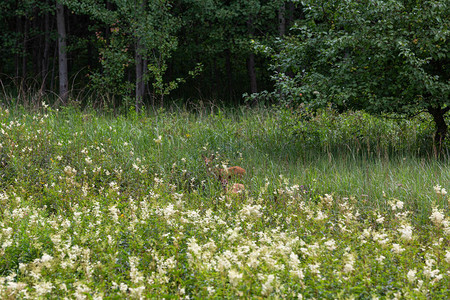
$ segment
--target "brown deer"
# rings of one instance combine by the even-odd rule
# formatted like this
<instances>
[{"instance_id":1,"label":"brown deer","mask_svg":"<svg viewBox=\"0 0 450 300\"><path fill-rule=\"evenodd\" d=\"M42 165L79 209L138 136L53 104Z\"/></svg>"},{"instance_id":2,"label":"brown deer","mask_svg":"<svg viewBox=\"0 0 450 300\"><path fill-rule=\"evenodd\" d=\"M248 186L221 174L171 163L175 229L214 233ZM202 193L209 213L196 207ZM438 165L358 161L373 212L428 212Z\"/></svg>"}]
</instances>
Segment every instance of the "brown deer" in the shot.
<instances>
[{"instance_id":1,"label":"brown deer","mask_svg":"<svg viewBox=\"0 0 450 300\"><path fill-rule=\"evenodd\" d=\"M239 166L235 166L229 167L223 166L223 168L211 167L211 163L212 163L215 157L214 156L208 157L201 155L208 169L215 177L215 178L219 180L224 188L231 193L237 193L246 189L243 184L239 184L235 183L231 188L227 188L228 184L228 181L238 177L242 177L246 174L246 170Z\"/></svg>"}]
</instances>

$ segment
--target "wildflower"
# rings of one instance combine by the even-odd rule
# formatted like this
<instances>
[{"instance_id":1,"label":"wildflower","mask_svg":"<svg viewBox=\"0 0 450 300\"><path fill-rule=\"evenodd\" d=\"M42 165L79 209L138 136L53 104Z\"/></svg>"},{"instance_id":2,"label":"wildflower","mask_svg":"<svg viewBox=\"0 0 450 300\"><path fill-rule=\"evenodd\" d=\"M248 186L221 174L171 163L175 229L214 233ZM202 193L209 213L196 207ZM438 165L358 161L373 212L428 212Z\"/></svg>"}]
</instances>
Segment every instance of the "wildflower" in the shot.
<instances>
[{"instance_id":1,"label":"wildflower","mask_svg":"<svg viewBox=\"0 0 450 300\"><path fill-rule=\"evenodd\" d=\"M402 209L404 205L404 202L403 202L399 200L395 201L390 201L389 204L390 205L392 210Z\"/></svg>"},{"instance_id":2,"label":"wildflower","mask_svg":"<svg viewBox=\"0 0 450 300\"><path fill-rule=\"evenodd\" d=\"M380 256L376 258L376 262L377 261L381 264L382 264L385 258L385 256L381 255Z\"/></svg>"},{"instance_id":3,"label":"wildflower","mask_svg":"<svg viewBox=\"0 0 450 300\"><path fill-rule=\"evenodd\" d=\"M123 283L120 283L119 288L122 293L126 293L128 289L128 288L127 284Z\"/></svg>"},{"instance_id":4,"label":"wildflower","mask_svg":"<svg viewBox=\"0 0 450 300\"><path fill-rule=\"evenodd\" d=\"M145 286L143 285L135 288L129 288L130 294L134 299L143 299L143 293L145 290Z\"/></svg>"},{"instance_id":5,"label":"wildflower","mask_svg":"<svg viewBox=\"0 0 450 300\"><path fill-rule=\"evenodd\" d=\"M377 223L382 224L383 223L385 218L381 215L379 213L376 220Z\"/></svg>"},{"instance_id":6,"label":"wildflower","mask_svg":"<svg viewBox=\"0 0 450 300\"><path fill-rule=\"evenodd\" d=\"M450 251L448 250L447 249L445 256L445 261L448 263L450 263Z\"/></svg>"},{"instance_id":7,"label":"wildflower","mask_svg":"<svg viewBox=\"0 0 450 300\"><path fill-rule=\"evenodd\" d=\"M52 283L48 282L38 282L34 287L36 291L36 293L40 296L50 293L51 291L54 287Z\"/></svg>"},{"instance_id":8,"label":"wildflower","mask_svg":"<svg viewBox=\"0 0 450 300\"><path fill-rule=\"evenodd\" d=\"M246 219L257 219L261 217L262 216L262 212L260 212L260 211L262 207L261 205L257 205L251 206L253 205L246 205L248 206L244 206L240 212L241 217L245 220Z\"/></svg>"},{"instance_id":9,"label":"wildflower","mask_svg":"<svg viewBox=\"0 0 450 300\"><path fill-rule=\"evenodd\" d=\"M230 281L230 282L233 286L237 286L241 280L243 276L244 275L240 273L234 269L230 269L228 273L228 277Z\"/></svg>"},{"instance_id":10,"label":"wildflower","mask_svg":"<svg viewBox=\"0 0 450 300\"><path fill-rule=\"evenodd\" d=\"M75 176L77 172L75 169L69 166L67 166L64 168L64 172L69 176Z\"/></svg>"},{"instance_id":11,"label":"wildflower","mask_svg":"<svg viewBox=\"0 0 450 300\"><path fill-rule=\"evenodd\" d=\"M213 287L209 286L208 285L207 289L209 296L211 296L215 293L215 289Z\"/></svg>"},{"instance_id":12,"label":"wildflower","mask_svg":"<svg viewBox=\"0 0 450 300\"><path fill-rule=\"evenodd\" d=\"M312 274L320 275L320 269L319 271L320 265L320 263L316 262L318 263L313 264L309 264L308 266Z\"/></svg>"},{"instance_id":13,"label":"wildflower","mask_svg":"<svg viewBox=\"0 0 450 300\"><path fill-rule=\"evenodd\" d=\"M53 259L53 257L45 253L44 253L41 259L41 263L42 263L47 266L49 266L49 262Z\"/></svg>"},{"instance_id":14,"label":"wildflower","mask_svg":"<svg viewBox=\"0 0 450 300\"><path fill-rule=\"evenodd\" d=\"M410 283L413 283L416 279L416 273L417 273L416 269L412 269L414 270L410 270L407 274L407 278Z\"/></svg>"},{"instance_id":15,"label":"wildflower","mask_svg":"<svg viewBox=\"0 0 450 300\"><path fill-rule=\"evenodd\" d=\"M332 195L328 194L327 195L326 193L324 197L320 197L320 198L322 202L323 203L327 206L330 207L332 205L333 201Z\"/></svg>"},{"instance_id":16,"label":"wildflower","mask_svg":"<svg viewBox=\"0 0 450 300\"><path fill-rule=\"evenodd\" d=\"M354 266L355 260L354 255L349 253L346 253L344 256L346 257L346 261L347 260L343 270L345 273L349 273L353 271L354 270Z\"/></svg>"},{"instance_id":17,"label":"wildflower","mask_svg":"<svg viewBox=\"0 0 450 300\"><path fill-rule=\"evenodd\" d=\"M402 225L400 229L398 229L398 232L401 233L401 239L408 241L412 240L412 233L413 227L411 225L407 224L408 225Z\"/></svg>"},{"instance_id":18,"label":"wildflower","mask_svg":"<svg viewBox=\"0 0 450 300\"><path fill-rule=\"evenodd\" d=\"M429 217L431 221L432 221L434 225L439 226L442 224L445 218L444 214L439 210L438 209L437 207L433 207L431 216Z\"/></svg>"},{"instance_id":19,"label":"wildflower","mask_svg":"<svg viewBox=\"0 0 450 300\"><path fill-rule=\"evenodd\" d=\"M160 134L157 139L154 139L154 142L157 144L161 144L162 140L162 136Z\"/></svg>"},{"instance_id":20,"label":"wildflower","mask_svg":"<svg viewBox=\"0 0 450 300\"><path fill-rule=\"evenodd\" d=\"M402 253L405 249L404 248L400 248L402 247L398 244L394 243L392 245L392 251L397 254L398 254Z\"/></svg>"},{"instance_id":21,"label":"wildflower","mask_svg":"<svg viewBox=\"0 0 450 300\"><path fill-rule=\"evenodd\" d=\"M271 293L273 289L273 288L272 284L275 279L275 276L273 274L269 274L271 275L268 275L267 280L262 286L262 293L263 295L267 295Z\"/></svg>"},{"instance_id":22,"label":"wildflower","mask_svg":"<svg viewBox=\"0 0 450 300\"><path fill-rule=\"evenodd\" d=\"M447 191L439 185L437 185L433 187L434 190L437 195L445 196L447 193Z\"/></svg>"},{"instance_id":23,"label":"wildflower","mask_svg":"<svg viewBox=\"0 0 450 300\"><path fill-rule=\"evenodd\" d=\"M290 264L292 269L297 269L300 263L300 261L298 257L298 255L293 252L291 252L289 259L289 264Z\"/></svg>"},{"instance_id":24,"label":"wildflower","mask_svg":"<svg viewBox=\"0 0 450 300\"><path fill-rule=\"evenodd\" d=\"M327 241L323 244L327 247L328 250L332 251L336 249L336 242L332 239Z\"/></svg>"}]
</instances>

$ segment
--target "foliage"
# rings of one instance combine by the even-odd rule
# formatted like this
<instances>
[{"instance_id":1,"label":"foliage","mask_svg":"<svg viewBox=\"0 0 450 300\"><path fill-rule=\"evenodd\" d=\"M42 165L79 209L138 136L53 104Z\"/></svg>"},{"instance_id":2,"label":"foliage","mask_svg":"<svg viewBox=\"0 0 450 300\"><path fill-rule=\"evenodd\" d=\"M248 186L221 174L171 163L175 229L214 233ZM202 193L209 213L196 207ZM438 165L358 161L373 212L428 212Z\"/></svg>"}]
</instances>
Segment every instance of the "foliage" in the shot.
<instances>
[{"instance_id":1,"label":"foliage","mask_svg":"<svg viewBox=\"0 0 450 300\"><path fill-rule=\"evenodd\" d=\"M300 1L305 14L292 29L294 35L279 42L279 49L274 55L275 79L278 92L284 102L295 104L304 103L311 107L323 107L330 103L339 110L352 109L363 109L371 113L396 113L407 117L423 111L430 113L433 117L437 127L437 139L440 143L445 138L447 127L442 117L449 110L450 84L449 18L450 8L448 1L394 1Z\"/></svg>"},{"instance_id":2,"label":"foliage","mask_svg":"<svg viewBox=\"0 0 450 300\"><path fill-rule=\"evenodd\" d=\"M2 298L76 297L115 298L154 298L169 297L212 298L261 297L326 298L347 297L448 298L450 255L448 248L450 229L449 200L445 186L440 186L438 182L448 182L450 175L439 162L430 161L436 168L420 169L427 164L419 159L402 160L397 166L387 158L379 173L359 174L360 168L351 170L357 179L354 183L364 189L371 180L364 181L364 177L379 174L384 182L408 179L416 183L408 183L377 196L361 195L339 183L342 189L356 194L345 197L324 193L329 177L344 178L330 172L317 173L299 183L300 173L290 176L284 173L285 162L268 157L264 161L258 154L277 151L291 119L288 112L256 111L206 113L202 110L195 115L186 111L173 112L161 110L152 115L134 113L114 118L69 107L59 111L51 109L44 103L39 112L0 110L1 191L0 196L0 294ZM224 164L238 164L248 169L248 177L241 179L248 190L238 195L227 194L214 177L207 173L200 154L212 152ZM323 131L331 123L350 124L343 132L357 129L356 121L362 119L375 123L366 127L375 130L378 121L366 114L340 115L325 111L315 121L317 131ZM316 171L318 150L313 150L316 156L301 173ZM393 122L390 127L378 128L378 134L391 134L398 130ZM417 187L426 197L406 193ZM393 174L394 170L403 170L406 178ZM427 175L429 180L424 184L417 179ZM375 135L369 131L360 134Z\"/></svg>"}]
</instances>

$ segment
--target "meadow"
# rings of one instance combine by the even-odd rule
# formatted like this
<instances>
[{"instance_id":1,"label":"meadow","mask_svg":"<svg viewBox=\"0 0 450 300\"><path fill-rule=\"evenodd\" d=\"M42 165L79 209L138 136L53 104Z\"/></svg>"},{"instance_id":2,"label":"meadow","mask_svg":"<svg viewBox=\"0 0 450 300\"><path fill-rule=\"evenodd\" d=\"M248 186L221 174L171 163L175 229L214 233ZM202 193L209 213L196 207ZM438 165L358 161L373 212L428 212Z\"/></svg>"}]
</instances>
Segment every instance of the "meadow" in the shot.
<instances>
[{"instance_id":1,"label":"meadow","mask_svg":"<svg viewBox=\"0 0 450 300\"><path fill-rule=\"evenodd\" d=\"M301 299L448 299L450 295L450 223L448 190L450 179L447 152L439 157L431 145L433 131L432 122L423 116L409 121L374 117L361 112L337 113L330 108L314 113L278 108L234 108L202 107L138 113L132 111L116 115L70 107L53 109L44 104L39 109L29 110L0 108L0 296L4 299L134 299L157 298L194 299L274 298ZM201 157L213 156L213 168L237 166L247 169L245 176L231 179L228 184L241 183L246 189L234 194L225 188Z\"/></svg>"}]
</instances>

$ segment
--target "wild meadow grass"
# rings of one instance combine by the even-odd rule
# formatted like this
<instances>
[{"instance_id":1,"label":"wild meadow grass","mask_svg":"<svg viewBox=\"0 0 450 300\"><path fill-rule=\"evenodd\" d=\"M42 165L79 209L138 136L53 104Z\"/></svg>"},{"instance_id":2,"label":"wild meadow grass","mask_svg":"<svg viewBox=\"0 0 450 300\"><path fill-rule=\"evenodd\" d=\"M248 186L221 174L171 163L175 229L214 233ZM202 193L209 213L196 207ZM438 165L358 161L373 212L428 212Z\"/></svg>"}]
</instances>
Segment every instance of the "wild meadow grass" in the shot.
<instances>
[{"instance_id":1,"label":"wild meadow grass","mask_svg":"<svg viewBox=\"0 0 450 300\"><path fill-rule=\"evenodd\" d=\"M38 111L0 109L0 298L138 299L147 298L294 298L298 299L387 298L444 299L450 297L450 218L447 192L450 175L446 158L435 159L430 144L433 130L427 120L399 121L371 117L358 111L341 115L328 109L315 115L278 109L199 110L195 112L179 110L114 116L71 108L56 110L45 106ZM204 163L201 155L213 155L215 168L239 165L247 170L246 176L229 181L245 184L245 191L231 194Z\"/></svg>"}]
</instances>

